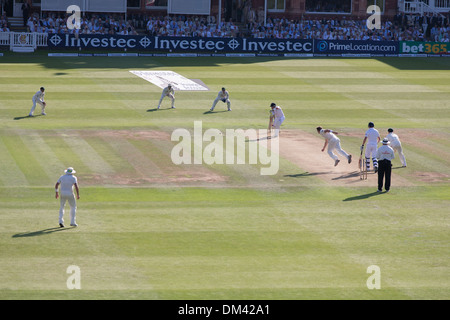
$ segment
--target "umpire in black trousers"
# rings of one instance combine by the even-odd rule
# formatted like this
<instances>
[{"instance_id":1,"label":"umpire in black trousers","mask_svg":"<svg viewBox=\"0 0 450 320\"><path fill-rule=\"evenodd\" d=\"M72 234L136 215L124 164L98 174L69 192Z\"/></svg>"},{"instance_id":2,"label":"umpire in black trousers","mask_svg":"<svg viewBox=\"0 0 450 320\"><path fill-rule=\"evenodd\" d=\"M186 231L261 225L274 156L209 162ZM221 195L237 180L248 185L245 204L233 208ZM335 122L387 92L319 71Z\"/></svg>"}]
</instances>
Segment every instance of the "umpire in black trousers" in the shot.
<instances>
[{"instance_id":1,"label":"umpire in black trousers","mask_svg":"<svg viewBox=\"0 0 450 320\"><path fill-rule=\"evenodd\" d=\"M383 184L383 179L386 192L390 191L391 181L391 174L392 166L391 162L394 157L394 151L389 145L389 140L385 137L382 142L383 145L379 148L378 148L376 156L378 160L378 192L382 192Z\"/></svg>"}]
</instances>

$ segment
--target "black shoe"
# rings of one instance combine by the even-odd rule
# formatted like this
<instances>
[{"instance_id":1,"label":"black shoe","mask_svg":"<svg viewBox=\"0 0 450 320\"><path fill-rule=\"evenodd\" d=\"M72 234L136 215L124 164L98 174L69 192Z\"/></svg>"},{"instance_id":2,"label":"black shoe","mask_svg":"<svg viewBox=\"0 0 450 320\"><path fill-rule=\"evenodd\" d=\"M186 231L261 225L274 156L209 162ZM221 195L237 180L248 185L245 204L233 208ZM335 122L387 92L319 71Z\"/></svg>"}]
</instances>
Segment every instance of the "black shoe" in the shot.
<instances>
[{"instance_id":1,"label":"black shoe","mask_svg":"<svg viewBox=\"0 0 450 320\"><path fill-rule=\"evenodd\" d=\"M64 228L65 227L63 223L61 223L58 225L62 228Z\"/></svg>"},{"instance_id":2,"label":"black shoe","mask_svg":"<svg viewBox=\"0 0 450 320\"><path fill-rule=\"evenodd\" d=\"M374 167L374 173L377 173L378 171L378 167Z\"/></svg>"}]
</instances>

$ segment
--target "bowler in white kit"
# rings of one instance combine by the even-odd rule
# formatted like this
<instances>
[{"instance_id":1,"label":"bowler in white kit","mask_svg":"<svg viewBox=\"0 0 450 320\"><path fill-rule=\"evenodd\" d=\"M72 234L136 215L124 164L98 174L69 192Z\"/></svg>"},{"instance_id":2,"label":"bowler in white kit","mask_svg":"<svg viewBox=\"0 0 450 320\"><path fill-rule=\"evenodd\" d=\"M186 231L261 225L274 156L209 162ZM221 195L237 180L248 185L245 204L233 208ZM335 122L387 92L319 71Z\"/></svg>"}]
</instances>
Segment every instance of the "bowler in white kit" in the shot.
<instances>
[{"instance_id":1,"label":"bowler in white kit","mask_svg":"<svg viewBox=\"0 0 450 320\"><path fill-rule=\"evenodd\" d=\"M328 129L324 129L320 126L319 125L316 129L319 134L325 138L325 143L321 151L323 152L327 146L328 145L327 153L329 154L329 155L335 162L334 166L337 166L340 161L337 155L333 153L334 150L338 151L341 154L347 158L349 164L351 163L352 159L352 155L349 154L342 149L340 145L340 139L336 136L338 132Z\"/></svg>"}]
</instances>

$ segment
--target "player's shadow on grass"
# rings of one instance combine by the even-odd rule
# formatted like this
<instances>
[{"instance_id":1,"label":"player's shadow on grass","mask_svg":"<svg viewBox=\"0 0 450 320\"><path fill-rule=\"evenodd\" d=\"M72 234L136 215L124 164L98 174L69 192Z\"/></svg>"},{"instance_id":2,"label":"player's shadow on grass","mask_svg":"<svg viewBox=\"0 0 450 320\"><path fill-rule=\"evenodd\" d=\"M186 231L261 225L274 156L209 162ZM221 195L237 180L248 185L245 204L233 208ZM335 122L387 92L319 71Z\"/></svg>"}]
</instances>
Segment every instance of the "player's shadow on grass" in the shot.
<instances>
[{"instance_id":1,"label":"player's shadow on grass","mask_svg":"<svg viewBox=\"0 0 450 320\"><path fill-rule=\"evenodd\" d=\"M170 110L173 108L162 108L158 109L156 108L152 108L154 109L149 109L145 111L148 112L152 112L159 111Z\"/></svg>"},{"instance_id":2,"label":"player's shadow on grass","mask_svg":"<svg viewBox=\"0 0 450 320\"><path fill-rule=\"evenodd\" d=\"M284 177L297 178L312 176L324 174L329 174L329 172L306 172L297 174L284 175Z\"/></svg>"},{"instance_id":3,"label":"player's shadow on grass","mask_svg":"<svg viewBox=\"0 0 450 320\"><path fill-rule=\"evenodd\" d=\"M50 234L61 231L68 230L75 228L76 227L67 227L69 228L64 227L64 228L59 227L55 227L53 228L49 228L37 231L20 233L15 234L11 237L14 238L31 237L45 235Z\"/></svg>"},{"instance_id":4,"label":"player's shadow on grass","mask_svg":"<svg viewBox=\"0 0 450 320\"><path fill-rule=\"evenodd\" d=\"M376 191L374 192L373 192L365 194L352 197L347 198L342 201L347 201L362 200L367 199L371 197L376 196L381 194L381 192Z\"/></svg>"},{"instance_id":5,"label":"player's shadow on grass","mask_svg":"<svg viewBox=\"0 0 450 320\"><path fill-rule=\"evenodd\" d=\"M352 178L359 176L361 174L357 171L356 171L354 172L353 172L339 176L339 177L332 178L332 180L336 180Z\"/></svg>"},{"instance_id":6,"label":"player's shadow on grass","mask_svg":"<svg viewBox=\"0 0 450 320\"><path fill-rule=\"evenodd\" d=\"M202 114L210 114L219 113L230 112L226 110L218 111L213 111L210 110L206 111Z\"/></svg>"},{"instance_id":7,"label":"player's shadow on grass","mask_svg":"<svg viewBox=\"0 0 450 320\"><path fill-rule=\"evenodd\" d=\"M246 139L245 143L246 142L256 142L266 140L271 140L272 138L271 136L261 136L255 139ZM277 138L275 137L273 138L275 139Z\"/></svg>"},{"instance_id":8,"label":"player's shadow on grass","mask_svg":"<svg viewBox=\"0 0 450 320\"><path fill-rule=\"evenodd\" d=\"M25 115L27 116L15 117L14 120L20 120L24 119L33 118L41 116L42 115L37 115L33 116Z\"/></svg>"}]
</instances>

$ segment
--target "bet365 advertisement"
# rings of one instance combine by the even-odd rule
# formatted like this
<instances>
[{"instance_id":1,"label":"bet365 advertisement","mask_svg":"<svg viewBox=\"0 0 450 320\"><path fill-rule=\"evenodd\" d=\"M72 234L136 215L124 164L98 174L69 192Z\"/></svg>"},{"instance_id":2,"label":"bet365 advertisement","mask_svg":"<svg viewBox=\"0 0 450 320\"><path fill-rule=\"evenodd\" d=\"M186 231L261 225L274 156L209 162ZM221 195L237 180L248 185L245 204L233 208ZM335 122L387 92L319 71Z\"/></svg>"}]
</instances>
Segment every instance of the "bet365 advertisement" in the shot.
<instances>
[{"instance_id":1,"label":"bet365 advertisement","mask_svg":"<svg viewBox=\"0 0 450 320\"><path fill-rule=\"evenodd\" d=\"M400 41L400 54L421 55L450 55L450 42L428 42L406 41Z\"/></svg>"}]
</instances>

